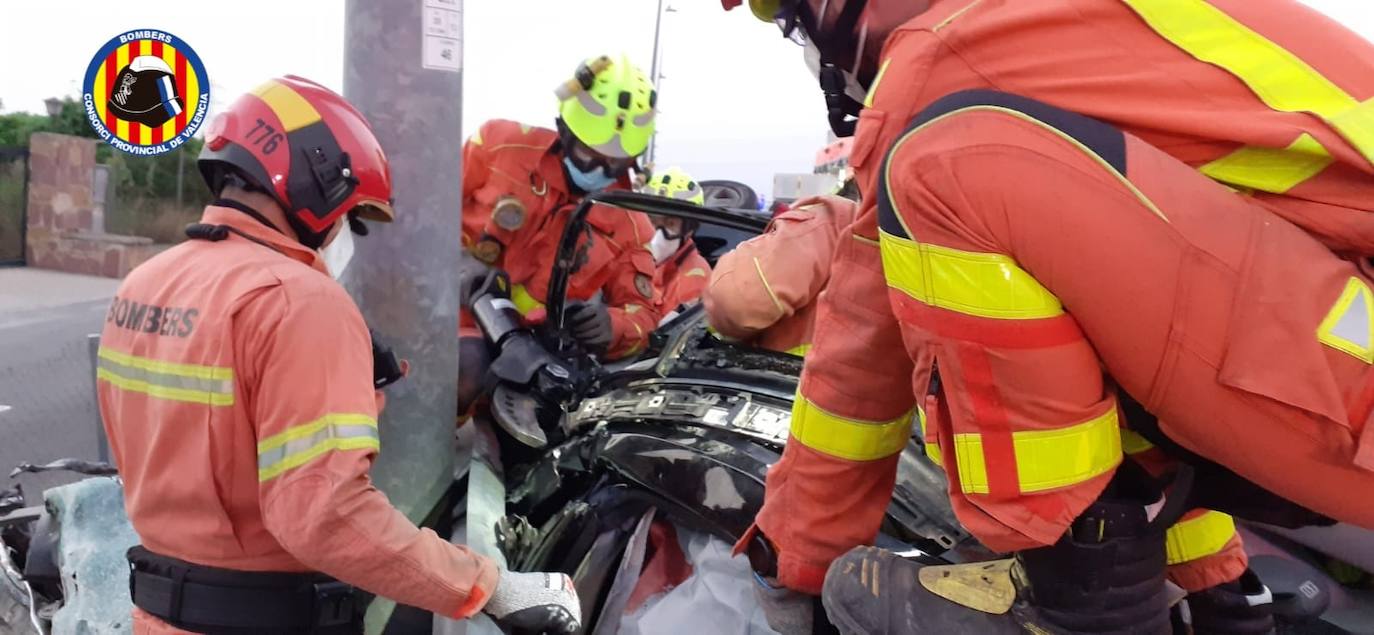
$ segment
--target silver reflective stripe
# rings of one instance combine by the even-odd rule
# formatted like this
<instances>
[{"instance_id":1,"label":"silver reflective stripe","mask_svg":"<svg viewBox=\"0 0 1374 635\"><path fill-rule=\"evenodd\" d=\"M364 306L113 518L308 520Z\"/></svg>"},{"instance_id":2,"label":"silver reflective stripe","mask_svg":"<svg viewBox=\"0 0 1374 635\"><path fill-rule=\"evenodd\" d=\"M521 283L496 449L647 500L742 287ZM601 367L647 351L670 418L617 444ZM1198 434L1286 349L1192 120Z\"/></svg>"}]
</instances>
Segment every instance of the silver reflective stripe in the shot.
<instances>
[{"instance_id":1,"label":"silver reflective stripe","mask_svg":"<svg viewBox=\"0 0 1374 635\"><path fill-rule=\"evenodd\" d=\"M579 102L583 108L587 110L592 116L604 116L607 112L606 107L599 102L586 90L582 90L577 93Z\"/></svg>"},{"instance_id":2,"label":"silver reflective stripe","mask_svg":"<svg viewBox=\"0 0 1374 635\"><path fill-rule=\"evenodd\" d=\"M1333 325L1331 329L1331 333L1362 348L1368 349L1372 347L1370 318L1367 301L1364 295L1370 292L1366 289L1360 287L1349 306Z\"/></svg>"},{"instance_id":3,"label":"silver reflective stripe","mask_svg":"<svg viewBox=\"0 0 1374 635\"><path fill-rule=\"evenodd\" d=\"M694 197L703 193L699 186L692 187L694 188L679 191L674 194L673 198L681 200L690 200Z\"/></svg>"},{"instance_id":4,"label":"silver reflective stripe","mask_svg":"<svg viewBox=\"0 0 1374 635\"><path fill-rule=\"evenodd\" d=\"M211 379L170 374L122 364L106 357L98 357L97 368L117 375L125 379L141 382L151 385L169 388L210 393L233 394L233 379Z\"/></svg>"}]
</instances>

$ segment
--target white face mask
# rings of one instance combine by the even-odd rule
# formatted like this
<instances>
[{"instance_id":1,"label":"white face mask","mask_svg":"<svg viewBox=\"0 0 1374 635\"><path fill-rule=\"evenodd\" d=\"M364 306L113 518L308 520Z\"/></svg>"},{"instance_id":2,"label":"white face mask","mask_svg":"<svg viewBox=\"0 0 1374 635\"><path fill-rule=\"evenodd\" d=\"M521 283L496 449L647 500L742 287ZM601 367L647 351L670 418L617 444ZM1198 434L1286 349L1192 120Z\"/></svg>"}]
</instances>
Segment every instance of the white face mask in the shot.
<instances>
[{"instance_id":1,"label":"white face mask","mask_svg":"<svg viewBox=\"0 0 1374 635\"><path fill-rule=\"evenodd\" d=\"M845 93L851 98L859 102L865 101L868 91L860 84L852 71L840 69L845 81ZM821 65L820 61L821 53L813 42L807 41L803 49L805 63L814 76L819 79Z\"/></svg>"},{"instance_id":2,"label":"white face mask","mask_svg":"<svg viewBox=\"0 0 1374 635\"><path fill-rule=\"evenodd\" d=\"M656 264L661 264L678 251L681 246L681 238L676 238L668 239L662 228L657 228L649 243L649 248L652 254Z\"/></svg>"},{"instance_id":3,"label":"white face mask","mask_svg":"<svg viewBox=\"0 0 1374 635\"><path fill-rule=\"evenodd\" d=\"M346 222L330 243L319 250L326 267L334 279L339 280L354 254L353 234Z\"/></svg>"}]
</instances>

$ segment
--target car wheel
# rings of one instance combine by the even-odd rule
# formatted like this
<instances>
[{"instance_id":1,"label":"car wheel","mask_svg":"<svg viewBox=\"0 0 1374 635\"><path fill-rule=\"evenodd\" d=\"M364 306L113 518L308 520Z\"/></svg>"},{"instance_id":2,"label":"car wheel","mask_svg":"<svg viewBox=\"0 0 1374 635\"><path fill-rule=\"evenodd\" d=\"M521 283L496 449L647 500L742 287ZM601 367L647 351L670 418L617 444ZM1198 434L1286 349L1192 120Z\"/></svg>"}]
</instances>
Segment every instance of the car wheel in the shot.
<instances>
[{"instance_id":1,"label":"car wheel","mask_svg":"<svg viewBox=\"0 0 1374 635\"><path fill-rule=\"evenodd\" d=\"M739 182L727 180L711 180L699 182L704 191L705 205L711 207L741 208L751 210L757 210L759 200L756 192L747 185Z\"/></svg>"}]
</instances>

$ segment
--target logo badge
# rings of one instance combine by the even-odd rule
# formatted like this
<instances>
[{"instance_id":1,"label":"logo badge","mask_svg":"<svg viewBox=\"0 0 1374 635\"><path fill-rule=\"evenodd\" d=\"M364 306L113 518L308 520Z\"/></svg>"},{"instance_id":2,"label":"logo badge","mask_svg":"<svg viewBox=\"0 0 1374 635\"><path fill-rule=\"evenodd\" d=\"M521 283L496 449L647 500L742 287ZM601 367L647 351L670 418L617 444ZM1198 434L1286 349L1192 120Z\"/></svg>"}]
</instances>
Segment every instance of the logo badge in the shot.
<instances>
[{"instance_id":1,"label":"logo badge","mask_svg":"<svg viewBox=\"0 0 1374 635\"><path fill-rule=\"evenodd\" d=\"M516 231L522 227L526 218L526 209L519 199L513 196L505 196L497 201L493 209L493 221L502 229L509 231Z\"/></svg>"},{"instance_id":2,"label":"logo badge","mask_svg":"<svg viewBox=\"0 0 1374 635\"><path fill-rule=\"evenodd\" d=\"M137 155L159 155L179 147L193 137L205 119L210 101L210 82L200 58L183 40L163 31L146 29L126 32L111 39L96 53L87 69L83 86L83 103L87 120L100 138L121 151Z\"/></svg>"},{"instance_id":3,"label":"logo badge","mask_svg":"<svg viewBox=\"0 0 1374 635\"><path fill-rule=\"evenodd\" d=\"M637 291L646 299L653 299L653 288L651 279L647 274L637 273L634 280L634 284Z\"/></svg>"}]
</instances>

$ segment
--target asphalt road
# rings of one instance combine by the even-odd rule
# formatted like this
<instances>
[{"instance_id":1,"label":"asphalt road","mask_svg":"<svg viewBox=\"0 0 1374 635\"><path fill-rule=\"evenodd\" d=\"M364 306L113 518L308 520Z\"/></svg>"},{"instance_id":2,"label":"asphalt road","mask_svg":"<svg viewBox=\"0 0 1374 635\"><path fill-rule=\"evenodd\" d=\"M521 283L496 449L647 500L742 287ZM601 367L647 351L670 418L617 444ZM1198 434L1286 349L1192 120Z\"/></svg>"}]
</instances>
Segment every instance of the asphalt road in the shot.
<instances>
[{"instance_id":1,"label":"asphalt road","mask_svg":"<svg viewBox=\"0 0 1374 635\"><path fill-rule=\"evenodd\" d=\"M101 299L50 307L0 312L0 490L10 487L9 470L22 461L37 463L68 457L95 459L97 454L97 415L87 335L99 332L109 300ZM44 488L76 480L76 475L58 474L23 475L19 478L32 502Z\"/></svg>"}]
</instances>

